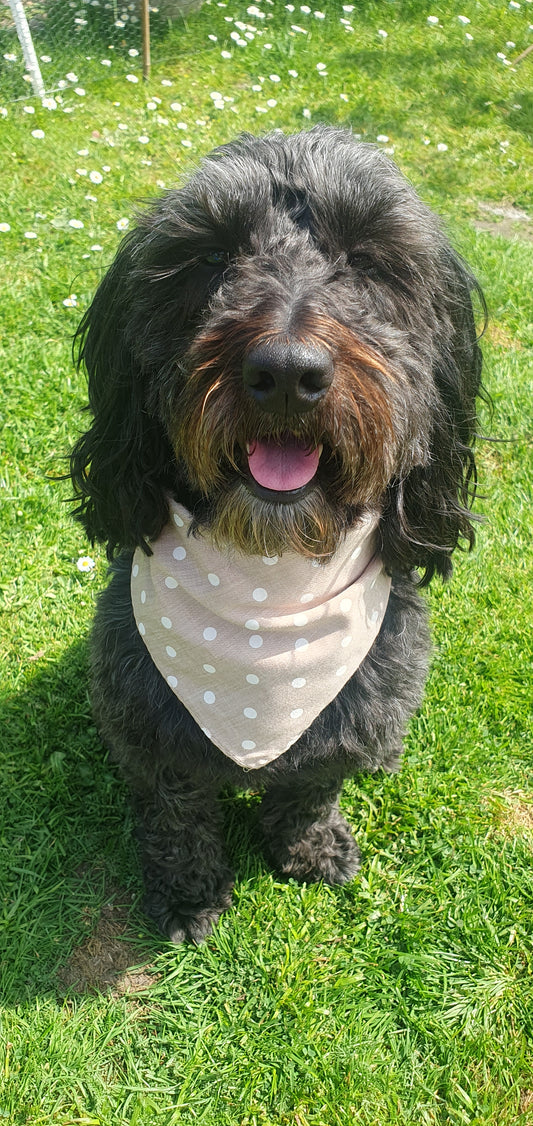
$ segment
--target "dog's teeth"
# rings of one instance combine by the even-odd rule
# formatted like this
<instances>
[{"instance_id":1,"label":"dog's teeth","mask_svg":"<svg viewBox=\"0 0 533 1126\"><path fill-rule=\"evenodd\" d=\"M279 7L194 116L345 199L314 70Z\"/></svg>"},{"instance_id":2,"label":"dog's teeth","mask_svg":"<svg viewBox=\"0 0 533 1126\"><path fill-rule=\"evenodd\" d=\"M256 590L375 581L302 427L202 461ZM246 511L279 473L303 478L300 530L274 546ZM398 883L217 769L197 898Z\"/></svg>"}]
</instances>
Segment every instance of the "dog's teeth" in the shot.
<instances>
[{"instance_id":1,"label":"dog's teeth","mask_svg":"<svg viewBox=\"0 0 533 1126\"><path fill-rule=\"evenodd\" d=\"M323 445L324 444L320 443L317 448L319 457L322 455L323 449Z\"/></svg>"}]
</instances>

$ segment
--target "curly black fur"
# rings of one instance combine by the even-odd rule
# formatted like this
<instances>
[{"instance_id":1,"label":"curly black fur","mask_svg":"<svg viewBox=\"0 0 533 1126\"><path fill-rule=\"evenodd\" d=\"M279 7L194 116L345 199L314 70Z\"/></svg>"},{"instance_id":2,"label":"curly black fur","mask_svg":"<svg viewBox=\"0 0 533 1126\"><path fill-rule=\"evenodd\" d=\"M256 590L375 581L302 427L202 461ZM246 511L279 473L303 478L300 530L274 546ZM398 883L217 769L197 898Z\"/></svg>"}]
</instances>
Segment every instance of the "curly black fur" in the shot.
<instances>
[{"instance_id":1,"label":"curly black fur","mask_svg":"<svg viewBox=\"0 0 533 1126\"><path fill-rule=\"evenodd\" d=\"M381 633L360 668L291 749L252 776L263 792L262 823L267 850L280 870L298 879L345 883L357 870L359 852L337 806L343 778L359 770L395 769L406 724L421 701L430 644L425 613L411 574L418 567L424 581L451 574L451 556L459 541L474 542L470 510L476 479L472 447L481 364L471 303L478 284L450 246L438 222L390 160L344 131L320 127L297 135L244 136L214 151L185 186L169 193L141 215L100 286L78 332L79 359L88 369L92 424L72 452L71 471L79 501L76 513L92 539L106 541L114 575L99 604L93 635L93 701L98 725L130 784L141 827L148 910L171 939L201 941L231 900L232 877L221 840L217 796L225 784L247 787L248 775L209 741L157 671L134 623L129 590L131 552L140 545L147 553L168 520L169 495L193 512L195 529L252 553L286 547L306 554L320 527L325 553L366 508L379 506L382 556L394 583ZM243 370L257 342L294 339L327 352L334 368L331 387L313 410L267 411L243 388ZM298 438L324 443L323 467L309 495L290 503L254 494L243 471L243 450L248 439L269 434L277 440L288 430Z\"/></svg>"}]
</instances>

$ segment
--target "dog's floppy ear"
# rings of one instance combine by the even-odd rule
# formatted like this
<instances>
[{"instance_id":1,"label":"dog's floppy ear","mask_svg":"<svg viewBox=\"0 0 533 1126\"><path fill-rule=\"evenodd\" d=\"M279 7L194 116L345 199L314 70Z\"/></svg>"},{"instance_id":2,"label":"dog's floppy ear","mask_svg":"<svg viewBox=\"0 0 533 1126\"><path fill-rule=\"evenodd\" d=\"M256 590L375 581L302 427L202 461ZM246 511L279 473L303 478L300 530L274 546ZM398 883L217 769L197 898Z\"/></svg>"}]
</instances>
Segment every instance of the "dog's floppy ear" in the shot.
<instances>
[{"instance_id":1,"label":"dog's floppy ear","mask_svg":"<svg viewBox=\"0 0 533 1126\"><path fill-rule=\"evenodd\" d=\"M93 415L92 425L76 444L71 455L71 475L79 502L74 514L84 526L91 540L107 541L109 558L121 547L146 546L146 539L156 539L168 517L167 488L171 480L172 452L161 423L147 408L147 375L135 347L132 314L136 291L141 283L139 259L142 255L142 232L136 230L124 240L110 269L102 281L77 331L74 347L78 365L85 365L89 379L89 409Z\"/></svg>"},{"instance_id":2,"label":"dog's floppy ear","mask_svg":"<svg viewBox=\"0 0 533 1126\"><path fill-rule=\"evenodd\" d=\"M471 549L475 538L470 509L475 496L477 477L472 445L475 437L476 397L481 391L481 355L474 318L473 299L477 298L486 319L486 308L480 287L458 255L448 248L444 251L440 293L434 294L434 304L440 328L435 341L436 349L433 377L437 395L437 404L433 415L429 457L426 465L413 467L405 478L393 481L390 485L382 522L383 554L386 563L393 571L398 565L405 571L415 568L423 569L421 585L427 585L436 572L446 579L452 572L451 554L461 540Z\"/></svg>"}]
</instances>

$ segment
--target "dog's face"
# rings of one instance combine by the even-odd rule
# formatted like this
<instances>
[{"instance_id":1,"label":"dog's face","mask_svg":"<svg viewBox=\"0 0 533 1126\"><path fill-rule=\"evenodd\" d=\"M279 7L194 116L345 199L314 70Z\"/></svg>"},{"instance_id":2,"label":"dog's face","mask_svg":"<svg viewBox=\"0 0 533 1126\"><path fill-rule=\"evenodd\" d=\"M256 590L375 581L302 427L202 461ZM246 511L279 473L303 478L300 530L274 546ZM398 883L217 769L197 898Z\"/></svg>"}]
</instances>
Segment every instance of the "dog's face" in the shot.
<instances>
[{"instance_id":1,"label":"dog's face","mask_svg":"<svg viewBox=\"0 0 533 1126\"><path fill-rule=\"evenodd\" d=\"M428 214L395 172L373 152L346 144L339 149L345 159L326 163L318 146L306 135L293 144L252 142L226 149L207 162L182 195L167 201L175 216L176 282L186 265L185 287L193 285L198 301L189 324L192 337L167 381L157 380L157 408L193 486L209 500L209 526L219 541L230 540L246 551L275 554L287 548L323 558L333 551L343 528L363 507L380 505L391 478L427 461L434 394L430 362L431 337L412 334L405 297L417 300L414 279L428 259ZM180 230L185 199L188 219L194 214L196 240L185 259Z\"/></svg>"},{"instance_id":2,"label":"dog's face","mask_svg":"<svg viewBox=\"0 0 533 1126\"><path fill-rule=\"evenodd\" d=\"M246 552L271 555L288 549L321 559L329 557L343 531L368 507L381 510L383 548L402 571L418 565L445 573L458 535L472 536L465 509L473 463L469 448L480 369L470 295L475 283L449 246L436 219L385 156L340 130L320 128L294 136L244 137L212 153L186 187L169 193L141 218L101 286L81 328L81 354L89 371L94 425L73 453L73 475L83 500L80 510L90 532L115 546L131 546L161 531L168 492L185 501L219 544L229 542Z\"/></svg>"}]
</instances>

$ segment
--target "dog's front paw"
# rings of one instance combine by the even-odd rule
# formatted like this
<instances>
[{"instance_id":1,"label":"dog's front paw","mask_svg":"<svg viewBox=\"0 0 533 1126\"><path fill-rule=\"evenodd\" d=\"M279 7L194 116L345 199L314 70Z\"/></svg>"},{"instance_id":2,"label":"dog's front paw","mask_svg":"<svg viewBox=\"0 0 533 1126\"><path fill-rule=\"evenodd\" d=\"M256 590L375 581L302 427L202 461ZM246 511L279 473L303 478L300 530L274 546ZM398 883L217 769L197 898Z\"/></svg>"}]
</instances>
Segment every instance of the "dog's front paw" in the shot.
<instances>
[{"instance_id":1,"label":"dog's front paw","mask_svg":"<svg viewBox=\"0 0 533 1126\"><path fill-rule=\"evenodd\" d=\"M202 908L184 903L161 902L161 895L144 895L143 909L157 925L162 934L166 936L172 942L193 942L196 947L209 937L224 911L229 908L231 901L231 888L224 898L224 902L215 906L206 906Z\"/></svg>"},{"instance_id":2,"label":"dog's front paw","mask_svg":"<svg viewBox=\"0 0 533 1126\"><path fill-rule=\"evenodd\" d=\"M348 825L337 812L325 821L310 823L297 839L287 838L282 844L270 842L270 850L283 873L299 882L324 882L331 885L344 884L350 881L358 870L360 861L359 851Z\"/></svg>"},{"instance_id":3,"label":"dog's front paw","mask_svg":"<svg viewBox=\"0 0 533 1126\"><path fill-rule=\"evenodd\" d=\"M224 909L218 910L213 908L199 911L195 914L187 914L177 913L168 918L165 928L165 932L172 943L177 944L188 941L196 945L200 944L210 936Z\"/></svg>"},{"instance_id":4,"label":"dog's front paw","mask_svg":"<svg viewBox=\"0 0 533 1126\"><path fill-rule=\"evenodd\" d=\"M223 912L231 906L233 882L228 882L227 886L219 891L216 902L201 906L197 903L191 903L184 899L152 889L145 894L143 908L147 915L155 922L159 929L172 943L179 944L187 940L198 946L209 937Z\"/></svg>"}]
</instances>

